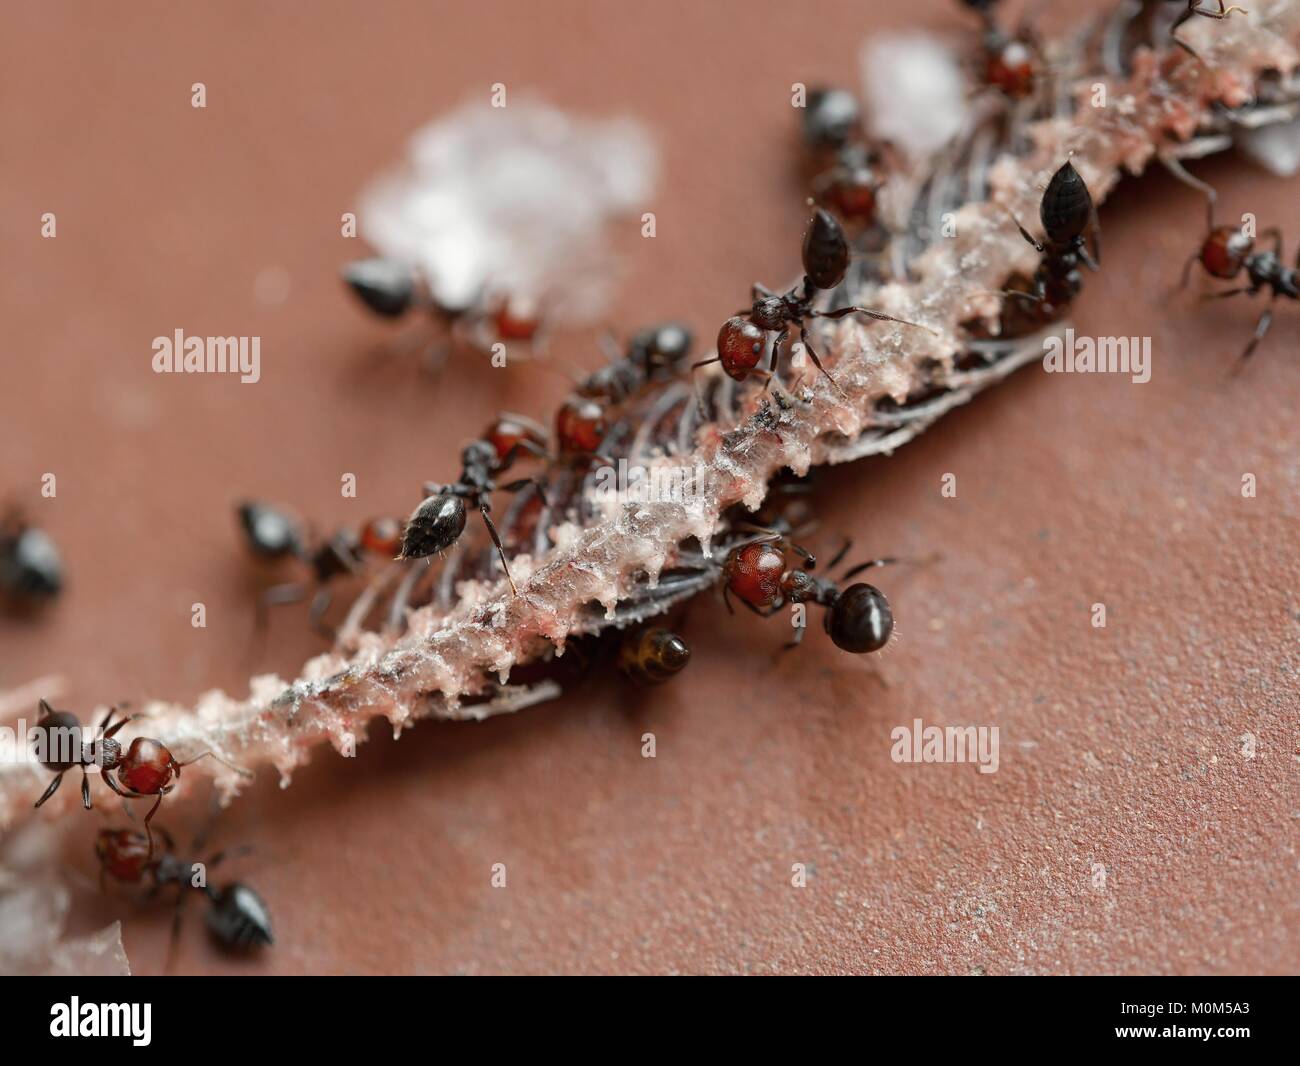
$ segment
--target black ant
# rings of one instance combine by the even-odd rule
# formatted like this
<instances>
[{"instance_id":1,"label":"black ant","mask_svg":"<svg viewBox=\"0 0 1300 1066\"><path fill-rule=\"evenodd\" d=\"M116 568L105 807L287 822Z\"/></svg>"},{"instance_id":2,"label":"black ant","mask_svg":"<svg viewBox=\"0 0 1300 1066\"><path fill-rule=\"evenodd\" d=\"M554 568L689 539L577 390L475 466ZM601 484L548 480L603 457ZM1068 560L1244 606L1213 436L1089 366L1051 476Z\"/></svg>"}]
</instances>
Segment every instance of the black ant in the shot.
<instances>
[{"instance_id":1,"label":"black ant","mask_svg":"<svg viewBox=\"0 0 1300 1066\"><path fill-rule=\"evenodd\" d=\"M998 0L963 0L964 5L977 13L984 22L982 45L984 55L982 75L983 82L1013 100L1024 100L1033 95L1040 76L1040 50L1029 27L1028 16L1024 16L1014 34L1008 34L998 26L994 12Z\"/></svg>"},{"instance_id":2,"label":"black ant","mask_svg":"<svg viewBox=\"0 0 1300 1066\"><path fill-rule=\"evenodd\" d=\"M655 626L630 630L624 634L619 646L618 665L621 672L637 685L654 685L668 681L688 665L692 650L682 637L666 628Z\"/></svg>"},{"instance_id":3,"label":"black ant","mask_svg":"<svg viewBox=\"0 0 1300 1066\"><path fill-rule=\"evenodd\" d=\"M310 568L316 589L310 608L312 626L327 636L332 635L322 621L333 597L328 585L336 576L359 573L365 556L392 559L397 556L401 542L401 523L394 518L376 518L366 522L359 534L352 529L342 529L316 545L308 547L302 528L294 518L281 509L260 502L245 502L238 507L237 514L249 548L257 557L275 562L291 557L297 558ZM307 595L308 587L300 581L272 586L263 592L258 602L258 628L264 628L268 606L302 601Z\"/></svg>"},{"instance_id":4,"label":"black ant","mask_svg":"<svg viewBox=\"0 0 1300 1066\"><path fill-rule=\"evenodd\" d=\"M104 828L98 834L94 848L100 864L100 888L104 889L107 875L122 883L139 884L147 880L151 882L150 897L167 885L176 885L177 893L171 937L173 948L179 937L183 906L190 889L200 890L212 904L206 918L209 931L224 946L235 949L246 949L274 943L269 911L261 897L249 886L235 881L216 888L207 884L206 874L229 856L228 852L218 851L203 862L181 860L175 854L174 844L169 834L160 828L156 831L163 841L163 853L155 857L150 841L145 835L133 830ZM195 849L202 845L196 840Z\"/></svg>"},{"instance_id":5,"label":"black ant","mask_svg":"<svg viewBox=\"0 0 1300 1066\"><path fill-rule=\"evenodd\" d=\"M1079 266L1081 262L1094 271L1099 269L1099 227L1094 204L1086 184L1068 159L1053 175L1040 202L1040 218L1046 237L1046 242L1039 242L1012 216L1022 237L1043 256L1032 279L1016 274L1002 294L1035 304L1034 310L1005 308L1003 333L1011 336L1046 325L1060 318L1082 289L1083 281ZM1088 250L1085 234L1091 225L1094 241L1094 253ZM1017 284L1028 285L1028 290L1018 289Z\"/></svg>"},{"instance_id":6,"label":"black ant","mask_svg":"<svg viewBox=\"0 0 1300 1066\"><path fill-rule=\"evenodd\" d=\"M63 568L59 553L51 538L41 530L26 523L17 511L12 511L0 521L0 590L22 604L55 598L63 587Z\"/></svg>"},{"instance_id":7,"label":"black ant","mask_svg":"<svg viewBox=\"0 0 1300 1066\"><path fill-rule=\"evenodd\" d=\"M649 383L669 378L677 374L693 343L693 335L688 327L675 323L665 323L640 330L629 341L625 355L618 355L607 365L595 371L577 386L579 396L615 404L624 402Z\"/></svg>"},{"instance_id":8,"label":"black ant","mask_svg":"<svg viewBox=\"0 0 1300 1066\"><path fill-rule=\"evenodd\" d=\"M880 312L857 306L848 306L829 311L815 311L813 304L817 291L833 290L841 283L849 266L849 250L843 229L833 215L821 208L816 208L802 247L802 261L805 273L801 292L799 285L784 294L777 294L755 283L753 304L725 322L718 335L717 356L694 364L692 369L721 361L724 372L738 382L753 374L762 376L769 385L775 375L781 348L794 328L798 327L801 343L817 369L838 389L838 384L823 365L809 338L806 320L810 318L838 319L857 313L873 319L896 322L933 333L929 328ZM779 333L771 348L770 365L767 371L757 370L769 332Z\"/></svg>"},{"instance_id":9,"label":"black ant","mask_svg":"<svg viewBox=\"0 0 1300 1066\"><path fill-rule=\"evenodd\" d=\"M871 585L859 582L842 589L838 582L813 576L816 558L778 532L732 547L723 566L725 602L731 611L731 594L760 616L770 617L788 603L814 603L827 609L823 623L834 644L846 652L862 654L878 651L888 643L893 630L892 610L883 592ZM871 568L896 562L882 557L854 566L841 576L842 583ZM827 567L834 570L850 549L853 541L847 541ZM799 569L788 569L786 550L803 559ZM786 649L800 645L805 630L801 625Z\"/></svg>"},{"instance_id":10,"label":"black ant","mask_svg":"<svg viewBox=\"0 0 1300 1066\"><path fill-rule=\"evenodd\" d=\"M1198 261L1210 276L1226 280L1235 279L1244 269L1249 285L1210 294L1210 298L1225 298L1245 293L1253 296L1263 289L1271 290L1271 300L1281 296L1295 300L1300 298L1300 253L1295 268L1285 266L1282 259L1283 240L1280 230L1274 227L1264 231L1260 237L1273 239L1273 249L1265 251L1254 251L1255 240L1239 228L1230 226L1214 226L1211 220L1209 231L1198 252L1190 257L1183 271L1182 284L1187 285L1192 265ZM1253 335L1239 359L1238 368L1251 356L1270 328L1273 318L1272 306L1265 308L1257 322Z\"/></svg>"},{"instance_id":11,"label":"black ant","mask_svg":"<svg viewBox=\"0 0 1300 1066\"><path fill-rule=\"evenodd\" d=\"M150 824L164 796L171 791L183 768L209 756L241 775L251 777L251 772L231 765L210 749L184 762L177 762L171 752L160 741L145 737L135 737L125 752L114 736L122 727L141 716L131 715L111 724L117 708L110 708L98 728L99 738L88 744L81 743L82 730L79 719L73 712L54 710L43 698L40 702L40 716L33 731L42 765L57 774L34 805L37 809L53 796L61 784L64 774L75 767L83 769L81 793L84 809L92 809L87 767L93 764L100 766L100 776L115 793L126 799L157 797L144 822L152 855L153 839Z\"/></svg>"},{"instance_id":12,"label":"black ant","mask_svg":"<svg viewBox=\"0 0 1300 1066\"><path fill-rule=\"evenodd\" d=\"M518 595L498 531L490 516L489 495L495 491L517 492L532 485L545 498L544 489L536 479L529 477L498 485L495 478L510 468L522 453L545 457L546 451L538 433L515 416L511 416L511 426L526 432L502 433L500 419L481 439L470 442L462 452L462 473L456 482L446 485L425 483L426 499L411 513L402 536L399 558L420 558L445 550L459 538L466 525L468 505L478 509L499 556L512 592ZM507 439L511 440L504 453L499 446Z\"/></svg>"}]
</instances>

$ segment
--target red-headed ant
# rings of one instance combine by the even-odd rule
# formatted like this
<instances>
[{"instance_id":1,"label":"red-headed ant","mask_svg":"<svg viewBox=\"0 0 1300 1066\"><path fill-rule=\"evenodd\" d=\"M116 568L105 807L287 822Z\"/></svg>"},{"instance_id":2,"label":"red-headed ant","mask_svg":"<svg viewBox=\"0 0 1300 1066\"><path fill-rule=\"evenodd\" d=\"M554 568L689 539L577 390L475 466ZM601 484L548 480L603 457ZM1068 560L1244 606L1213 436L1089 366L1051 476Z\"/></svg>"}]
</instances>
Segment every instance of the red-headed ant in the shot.
<instances>
[{"instance_id":1,"label":"red-headed ant","mask_svg":"<svg viewBox=\"0 0 1300 1066\"><path fill-rule=\"evenodd\" d=\"M137 884L150 881L150 896L167 885L176 885L177 893L171 936L173 947L179 937L183 905L191 888L201 891L211 903L206 923L211 933L222 945L233 949L242 950L274 943L268 907L250 886L235 881L216 888L207 884L206 875L229 855L220 850L202 862L181 860L175 854L172 838L160 827L157 832L164 845L162 854L155 857L150 839L133 829L100 829L95 845L96 854L100 864L100 885L102 891L107 875L122 883Z\"/></svg>"},{"instance_id":2,"label":"red-headed ant","mask_svg":"<svg viewBox=\"0 0 1300 1066\"><path fill-rule=\"evenodd\" d=\"M490 494L495 491L517 492L531 486L544 496L542 485L531 477L497 485L495 478L510 468L521 454L545 455L544 437L539 428L516 416L506 416L491 427L483 439L472 441L462 452L462 473L456 482L446 485L425 483L426 498L410 515L402 535L399 558L421 558L447 549L459 538L467 523L467 505L478 509L499 556L512 592L518 595L498 531L490 516ZM508 419L508 429L502 426Z\"/></svg>"},{"instance_id":3,"label":"red-headed ant","mask_svg":"<svg viewBox=\"0 0 1300 1066\"><path fill-rule=\"evenodd\" d=\"M352 529L342 529L320 543L309 546L301 526L293 517L281 509L260 502L245 502L238 507L237 514L249 548L255 556L275 563L291 557L301 560L311 571L316 590L311 603L310 618L313 626L327 636L331 635L322 620L333 598L328 583L340 575L359 573L366 556L391 559L397 556L401 543L401 523L392 517L368 520L359 534ZM298 602L307 597L308 586L300 582L271 586L260 596L258 607L258 627L265 626L267 608L272 605Z\"/></svg>"},{"instance_id":4,"label":"red-headed ant","mask_svg":"<svg viewBox=\"0 0 1300 1066\"><path fill-rule=\"evenodd\" d=\"M819 88L810 91L803 113L803 137L823 171L813 180L812 191L814 199L833 210L842 220L854 226L867 227L875 221L877 195L882 182L880 171L881 153L863 140L860 110L856 98L846 90L835 88Z\"/></svg>"},{"instance_id":5,"label":"red-headed ant","mask_svg":"<svg viewBox=\"0 0 1300 1066\"><path fill-rule=\"evenodd\" d=\"M983 54L981 81L1014 100L1024 100L1033 95L1038 83L1040 72L1040 50L1029 27L1028 15L1023 16L1015 34L1008 34L998 26L994 12L998 0L963 0L964 5L977 13L984 22L982 42Z\"/></svg>"},{"instance_id":6,"label":"red-headed ant","mask_svg":"<svg viewBox=\"0 0 1300 1066\"><path fill-rule=\"evenodd\" d=\"M818 311L812 307L817 291L833 290L843 280L849 264L849 250L842 226L829 212L818 207L813 216L802 248L802 260L805 273L801 292L799 285L784 294L777 294L755 283L753 304L725 322L718 335L717 356L694 364L692 369L720 361L724 372L734 380L743 380L751 374L763 376L769 384L776 372L781 348L797 326L802 344L817 369L838 389L838 385L823 365L809 338L806 320L812 318L840 319L856 313L878 320L891 321L933 333L929 328L880 312L857 306L842 307L831 311ZM766 371L756 369L771 331L778 334L771 348L770 365Z\"/></svg>"},{"instance_id":7,"label":"red-headed ant","mask_svg":"<svg viewBox=\"0 0 1300 1066\"><path fill-rule=\"evenodd\" d=\"M17 511L12 511L0 521L0 590L18 603L25 604L55 598L63 588L63 568L59 553L50 537L42 531L26 523Z\"/></svg>"},{"instance_id":8,"label":"red-headed ant","mask_svg":"<svg viewBox=\"0 0 1300 1066\"><path fill-rule=\"evenodd\" d=\"M817 563L813 556L778 532L762 538L737 545L730 550L724 565L724 600L731 611L731 594L760 616L769 617L789 603L812 603L825 607L824 626L837 648L860 655L877 651L887 645L893 630L892 610L883 592L871 585L859 582L842 589L836 581L815 577L811 572ZM851 568L840 577L842 583L870 568L893 563L892 558L870 560ZM828 565L831 570L841 562L853 543L848 540ZM795 570L788 567L786 550L802 558L802 566ZM787 648L796 647L803 639L804 627L799 627Z\"/></svg>"},{"instance_id":9,"label":"red-headed ant","mask_svg":"<svg viewBox=\"0 0 1300 1066\"><path fill-rule=\"evenodd\" d=\"M42 765L56 775L34 806L39 809L58 789L65 773L78 766L83 772L81 792L84 809L92 809L87 766L100 766L100 776L115 793L126 799L157 797L144 822L149 841L149 855L154 850L150 824L164 796L171 791L183 768L209 756L241 775L251 777L251 771L235 767L210 750L180 763L162 743L152 738L135 737L125 751L114 737L123 726L141 716L132 715L110 725L117 709L111 707L98 727L99 738L88 744L81 743L82 728L76 715L71 712L53 710L45 700L40 700L40 718L32 731L37 740Z\"/></svg>"},{"instance_id":10,"label":"red-headed ant","mask_svg":"<svg viewBox=\"0 0 1300 1066\"><path fill-rule=\"evenodd\" d=\"M1199 250L1189 258L1183 272L1182 286L1188 282L1192 265L1198 261L1210 276L1225 280L1235 279L1244 269L1249 285L1210 294L1210 298L1225 298L1245 293L1253 296L1264 289L1271 290L1270 300L1282 296L1293 300L1300 299L1300 253L1295 268L1285 266L1282 259L1283 240L1280 230L1275 227L1265 230L1260 237L1273 239L1273 248L1266 251L1255 251L1255 241L1240 228L1228 226L1214 226L1211 220L1210 229ZM1240 356L1238 368L1250 357L1271 326L1274 312L1271 306L1265 308L1258 320L1251 339Z\"/></svg>"}]
</instances>

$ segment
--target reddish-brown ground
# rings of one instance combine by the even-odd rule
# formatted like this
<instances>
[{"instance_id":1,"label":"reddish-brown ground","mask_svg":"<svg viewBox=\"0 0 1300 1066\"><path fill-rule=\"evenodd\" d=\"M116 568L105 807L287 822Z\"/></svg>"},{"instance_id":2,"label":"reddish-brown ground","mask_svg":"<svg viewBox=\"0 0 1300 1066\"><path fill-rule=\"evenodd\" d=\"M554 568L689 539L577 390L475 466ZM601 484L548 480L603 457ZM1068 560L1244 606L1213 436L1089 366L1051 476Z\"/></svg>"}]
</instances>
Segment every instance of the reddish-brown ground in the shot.
<instances>
[{"instance_id":1,"label":"reddish-brown ground","mask_svg":"<svg viewBox=\"0 0 1300 1066\"><path fill-rule=\"evenodd\" d=\"M323 751L284 793L266 773L221 823L220 840L257 849L231 866L271 903L280 943L255 962L218 956L192 914L176 969L199 972L1278 972L1298 969L1296 741L1300 622L1297 308L1286 305L1253 366L1234 381L1227 373L1260 308L1247 299L1204 305L1175 282L1204 221L1198 196L1159 173L1125 188L1105 210L1106 262L1076 310L1080 334L1152 337L1153 381L1021 374L895 456L830 471L822 485L823 548L850 531L865 552L938 560L880 574L898 616L898 640L881 658L850 659L814 630L799 653L776 659L786 628L700 601L684 625L696 659L672 686L639 694L603 677L555 704L484 724L423 725L394 744L380 727L352 762ZM954 3L612 5L311 5L258 14L253 5L38 5L11 14L0 48L6 349L0 403L3 491L25 501L65 549L71 583L64 601L39 624L0 621L0 689L55 671L68 677L67 706L152 696L189 700L211 685L243 691L255 581L238 546L230 507L243 494L288 502L326 524L408 509L422 479L452 476L456 451L500 407L540 414L564 390L563 378L527 366L500 373L464 356L437 382L378 354L388 333L342 293L335 268L362 249L338 234L356 191L422 121L499 80L577 109L635 113L656 129L665 153L656 240L625 239L630 274L610 318L623 331L659 316L680 315L709 337L757 277L777 282L794 271L802 217L789 99L792 81L855 80L855 48L866 32L900 26L960 29L967 19ZM151 338L175 330L263 337L262 383L151 374ZM999 726L1001 769L892 763L889 731L912 722ZM1195 168L1221 189L1221 214L1294 227L1294 186L1232 159ZM128 952L138 973L162 967L167 912L86 893L73 916L82 930L123 915ZM279 614L260 666L290 672L318 647L299 611ZM283 305L259 305L254 281L271 268L292 281ZM95 817L88 814L68 858L89 874ZM593 366L594 338L564 336L561 357ZM160 819L182 836L201 810L183 803ZM360 501L339 499L341 473L359 476ZM45 471L58 474L57 500L35 497ZM190 604L207 603L208 629L190 628ZM40 239L39 217L57 213L58 239ZM193 82L207 83L208 109L189 107ZM508 888L489 887L492 864L507 864ZM643 733L656 734L658 758L640 757ZM792 863L807 864L807 888L791 887ZM946 472L957 475L956 499L939 494ZM1106 629L1089 624L1096 602L1107 605ZM1243 474L1256 475L1258 496L1242 498Z\"/></svg>"}]
</instances>

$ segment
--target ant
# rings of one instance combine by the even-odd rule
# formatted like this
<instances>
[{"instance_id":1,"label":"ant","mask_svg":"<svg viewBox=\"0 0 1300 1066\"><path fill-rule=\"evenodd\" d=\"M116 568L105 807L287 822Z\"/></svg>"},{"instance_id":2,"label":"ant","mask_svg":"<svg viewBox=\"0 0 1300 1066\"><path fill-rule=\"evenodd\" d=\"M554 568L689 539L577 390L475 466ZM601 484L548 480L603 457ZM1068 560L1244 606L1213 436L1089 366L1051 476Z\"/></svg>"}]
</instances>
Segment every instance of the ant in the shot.
<instances>
[{"instance_id":1,"label":"ant","mask_svg":"<svg viewBox=\"0 0 1300 1066\"><path fill-rule=\"evenodd\" d=\"M51 538L41 530L27 524L17 511L12 511L0 521L0 589L18 601L29 602L52 599L60 593L63 585L63 570L60 556Z\"/></svg>"},{"instance_id":2,"label":"ant","mask_svg":"<svg viewBox=\"0 0 1300 1066\"><path fill-rule=\"evenodd\" d=\"M177 892L171 937L173 948L179 937L183 906L190 888L200 890L212 904L206 918L209 930L222 945L236 950L274 943L268 907L250 886L234 881L218 888L206 884L206 873L224 860L230 853L218 851L204 861L185 861L178 858L170 835L161 827L157 831L163 842L163 853L156 857L146 836L134 830L104 828L99 831L94 848L101 867L99 877L101 891L105 889L105 877L110 876L121 883L140 884L147 879L152 883L148 894L152 896L166 885L176 885ZM196 840L195 849L202 845Z\"/></svg>"},{"instance_id":3,"label":"ant","mask_svg":"<svg viewBox=\"0 0 1300 1066\"><path fill-rule=\"evenodd\" d=\"M624 402L649 383L675 376L693 344L693 335L688 327L676 323L666 323L639 330L629 341L626 354L617 356L607 365L590 374L576 389L580 396L616 404Z\"/></svg>"},{"instance_id":4,"label":"ant","mask_svg":"<svg viewBox=\"0 0 1300 1066\"><path fill-rule=\"evenodd\" d=\"M150 823L166 794L171 791L183 768L210 756L241 775L251 777L251 771L235 767L210 750L179 764L167 747L154 738L135 737L125 752L114 736L124 725L143 716L132 715L110 724L118 708L111 707L98 727L99 738L88 745L79 743L82 731L78 717L70 711L55 711L44 698L39 702L40 716L34 730L42 765L56 775L34 806L38 808L53 796L61 784L64 774L75 767L82 768L81 795L84 809L92 809L87 767L96 763L100 768L100 776L115 793L126 799L157 797L144 821L151 857L154 846Z\"/></svg>"},{"instance_id":5,"label":"ant","mask_svg":"<svg viewBox=\"0 0 1300 1066\"><path fill-rule=\"evenodd\" d=\"M332 635L322 620L333 598L328 583L341 574L355 574L362 568L364 555L394 559L400 547L402 530L399 520L391 518L370 519L358 534L351 529L343 529L311 548L307 547L302 529L294 518L281 509L258 502L245 502L238 507L237 514L249 548L258 557L276 562L294 556L310 567L316 587L310 610L312 626L327 636ZM308 588L301 582L274 585L263 592L258 605L258 628L265 627L267 608L272 605L297 602L305 598Z\"/></svg>"},{"instance_id":6,"label":"ant","mask_svg":"<svg viewBox=\"0 0 1300 1066\"><path fill-rule=\"evenodd\" d=\"M929 328L880 312L857 306L848 306L829 311L814 310L813 303L818 290L832 290L839 286L849 267L849 250L843 229L833 215L821 208L816 208L803 244L802 259L805 274L801 293L798 285L781 296L758 283L753 286L753 305L724 322L718 336L716 357L693 364L692 370L714 362L721 362L724 372L734 380L742 381L751 374L762 376L768 385L775 375L781 348L794 328L798 327L801 343L817 369L838 389L838 384L823 365L809 338L806 320L810 318L840 319L856 312L873 319L897 322L933 333ZM779 334L771 348L770 365L766 371L756 369L770 331Z\"/></svg>"},{"instance_id":7,"label":"ant","mask_svg":"<svg viewBox=\"0 0 1300 1066\"><path fill-rule=\"evenodd\" d=\"M998 26L994 13L999 0L963 0L964 5L980 16L984 23L982 43L984 55L982 78L984 83L1000 91L1011 100L1023 100L1032 96L1037 85L1040 71L1039 54L1040 50L1030 29L1027 13L1014 33L1009 35Z\"/></svg>"},{"instance_id":8,"label":"ant","mask_svg":"<svg viewBox=\"0 0 1300 1066\"><path fill-rule=\"evenodd\" d=\"M826 168L813 182L812 189L815 198L833 209L840 218L855 225L868 226L875 221L877 195L881 184L879 152L861 139L861 116L858 101L849 91L837 88L817 88L809 93L803 116L804 141Z\"/></svg>"},{"instance_id":9,"label":"ant","mask_svg":"<svg viewBox=\"0 0 1300 1066\"><path fill-rule=\"evenodd\" d=\"M1078 268L1081 261L1094 271L1099 269L1100 247L1096 209L1086 184L1068 159L1052 176L1041 200L1040 218L1046 237L1046 242L1039 242L1012 216L1022 237L1043 256L1032 279L1016 274L1003 294L1036 304L1034 311L1009 312L1002 332L1014 336L1022 325L1031 329L1058 320L1082 289L1082 275ZM1094 238L1094 252L1088 250L1085 235L1091 224ZM1017 282L1031 286L1027 291L1014 287Z\"/></svg>"},{"instance_id":10,"label":"ant","mask_svg":"<svg viewBox=\"0 0 1300 1066\"><path fill-rule=\"evenodd\" d=\"M1254 251L1255 241L1240 228L1229 226L1215 226L1211 217L1208 232L1199 250L1189 258L1183 270L1182 285L1186 287L1192 266L1197 260L1211 277L1227 280L1235 279L1244 269L1249 285L1210 294L1210 298L1225 298L1245 293L1253 296L1263 289L1271 290L1271 300L1281 296L1295 300L1300 298L1300 253L1295 268L1285 266L1282 259L1283 239L1279 229L1273 226L1262 233L1261 237L1273 239L1273 249L1265 251ZM1272 306L1265 308L1257 322L1253 335L1240 357L1237 366L1238 370L1253 353L1270 328L1273 318Z\"/></svg>"},{"instance_id":11,"label":"ant","mask_svg":"<svg viewBox=\"0 0 1300 1066\"><path fill-rule=\"evenodd\" d=\"M888 643L893 630L892 610L883 592L867 583L856 583L842 589L837 581L814 577L815 557L777 531L762 538L732 547L724 564L724 599L730 612L732 593L759 616L770 617L788 603L813 603L825 608L824 625L834 644L848 653L863 654L878 651ZM870 568L895 563L893 558L881 558L858 564L841 575L840 582L847 581ZM849 539L827 566L833 570L843 559L853 544ZM787 568L787 550L803 559L800 569ZM797 647L803 639L804 627L800 626L785 649Z\"/></svg>"},{"instance_id":12,"label":"ant","mask_svg":"<svg viewBox=\"0 0 1300 1066\"><path fill-rule=\"evenodd\" d=\"M410 266L397 260L380 257L373 257L348 263L342 270L343 280L367 308L381 317L400 318L417 304L426 309L450 332L463 322L481 326L490 317L493 336L500 340L533 341L541 326L540 319L515 301L503 300L495 308L479 306L482 301L476 299L463 306L448 306L438 299Z\"/></svg>"},{"instance_id":13,"label":"ant","mask_svg":"<svg viewBox=\"0 0 1300 1066\"><path fill-rule=\"evenodd\" d=\"M478 509L499 556L513 595L518 595L498 531L490 516L489 495L495 491L517 492L532 485L546 499L541 483L530 477L498 485L495 478L510 468L522 453L545 457L544 433L517 416L502 416L486 433L483 439L472 441L462 452L462 473L457 481L448 485L425 483L426 498L412 513L403 531L398 559L420 558L445 550L459 538L466 525L468 504Z\"/></svg>"},{"instance_id":14,"label":"ant","mask_svg":"<svg viewBox=\"0 0 1300 1066\"><path fill-rule=\"evenodd\" d=\"M691 657L691 649L682 637L662 627L650 627L631 631L623 635L618 654L618 667L623 674L638 685L654 685L668 681L687 666Z\"/></svg>"}]
</instances>

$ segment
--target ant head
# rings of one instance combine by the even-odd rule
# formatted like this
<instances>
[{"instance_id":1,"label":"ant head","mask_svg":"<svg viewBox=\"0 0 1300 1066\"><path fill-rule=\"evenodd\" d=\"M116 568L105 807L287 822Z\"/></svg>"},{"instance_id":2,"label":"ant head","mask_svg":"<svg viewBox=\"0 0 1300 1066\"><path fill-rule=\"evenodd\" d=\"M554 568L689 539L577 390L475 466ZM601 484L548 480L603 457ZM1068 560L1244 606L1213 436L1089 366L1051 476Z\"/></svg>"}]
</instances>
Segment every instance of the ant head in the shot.
<instances>
[{"instance_id":1,"label":"ant head","mask_svg":"<svg viewBox=\"0 0 1300 1066\"><path fill-rule=\"evenodd\" d=\"M842 280L847 271L849 263L849 251L843 229L833 215L821 208L817 208L810 223L802 248L802 260L805 274L813 287L823 290L834 289Z\"/></svg>"},{"instance_id":2,"label":"ant head","mask_svg":"<svg viewBox=\"0 0 1300 1066\"><path fill-rule=\"evenodd\" d=\"M404 529L398 558L421 558L444 550L457 540L465 528L467 512L463 498L454 495L444 494L428 497L413 511Z\"/></svg>"},{"instance_id":3,"label":"ant head","mask_svg":"<svg viewBox=\"0 0 1300 1066\"><path fill-rule=\"evenodd\" d=\"M150 850L147 835L133 830L104 828L99 831L95 844L97 858L103 870L123 882L135 882L140 880L150 862Z\"/></svg>"},{"instance_id":4,"label":"ant head","mask_svg":"<svg viewBox=\"0 0 1300 1066\"><path fill-rule=\"evenodd\" d=\"M1232 279L1242 270L1255 242L1238 227L1228 226L1218 226L1212 229L1204 241L1200 255L1202 266L1211 276L1223 279Z\"/></svg>"},{"instance_id":5,"label":"ant head","mask_svg":"<svg viewBox=\"0 0 1300 1066\"><path fill-rule=\"evenodd\" d=\"M727 320L720 329L717 341L718 356L725 373L734 380L743 380L762 358L766 338L764 330L746 317L738 316Z\"/></svg>"},{"instance_id":6,"label":"ant head","mask_svg":"<svg viewBox=\"0 0 1300 1066\"><path fill-rule=\"evenodd\" d=\"M344 280L361 301L372 311L384 317L397 317L405 313L413 302L415 285L413 273L406 265L396 261L382 258L372 258L351 262L344 267L342 273Z\"/></svg>"},{"instance_id":7,"label":"ant head","mask_svg":"<svg viewBox=\"0 0 1300 1066\"><path fill-rule=\"evenodd\" d=\"M596 399L577 396L572 396L556 411L555 434L557 446L563 455L592 455L599 449L610 427L605 406Z\"/></svg>"},{"instance_id":8,"label":"ant head","mask_svg":"<svg viewBox=\"0 0 1300 1066\"><path fill-rule=\"evenodd\" d=\"M836 599L825 617L826 630L837 647L850 653L863 654L878 651L888 643L893 629L892 613L887 598L879 589L864 583L857 583L844 590Z\"/></svg>"},{"instance_id":9,"label":"ant head","mask_svg":"<svg viewBox=\"0 0 1300 1066\"><path fill-rule=\"evenodd\" d=\"M403 530L400 521L389 517L370 519L362 528L359 540L359 548L371 554L386 558L394 558L400 550Z\"/></svg>"},{"instance_id":10,"label":"ant head","mask_svg":"<svg viewBox=\"0 0 1300 1066\"><path fill-rule=\"evenodd\" d=\"M528 449L538 454L545 452L548 443L541 429L516 416L501 414L484 432L483 439L495 448L497 464L505 464L522 449Z\"/></svg>"},{"instance_id":11,"label":"ant head","mask_svg":"<svg viewBox=\"0 0 1300 1066\"><path fill-rule=\"evenodd\" d=\"M301 534L297 522L285 512L271 506L255 502L245 502L238 507L238 516L248 544L255 555L269 559L280 559L302 552Z\"/></svg>"},{"instance_id":12,"label":"ant head","mask_svg":"<svg viewBox=\"0 0 1300 1066\"><path fill-rule=\"evenodd\" d=\"M777 330L783 327L787 321L786 308L784 301L778 296L770 296L758 299L754 301L749 317L750 321L763 330Z\"/></svg>"},{"instance_id":13,"label":"ant head","mask_svg":"<svg viewBox=\"0 0 1300 1066\"><path fill-rule=\"evenodd\" d=\"M212 905L207 915L207 925L213 936L226 947L245 950L261 945L269 946L274 943L269 911L261 897L249 887L236 882L220 888L210 890Z\"/></svg>"},{"instance_id":14,"label":"ant head","mask_svg":"<svg viewBox=\"0 0 1300 1066\"><path fill-rule=\"evenodd\" d=\"M1093 201L1086 184L1068 159L1054 174L1045 191L1040 206L1040 219L1049 241L1057 245L1068 245L1080 240L1094 213Z\"/></svg>"},{"instance_id":15,"label":"ant head","mask_svg":"<svg viewBox=\"0 0 1300 1066\"><path fill-rule=\"evenodd\" d=\"M809 147L816 149L837 149L843 147L861 127L861 117L857 99L848 91L836 88L817 88L809 93L803 115L803 136Z\"/></svg>"},{"instance_id":16,"label":"ant head","mask_svg":"<svg viewBox=\"0 0 1300 1066\"><path fill-rule=\"evenodd\" d=\"M730 551L724 565L724 577L728 591L752 606L762 608L775 602L782 589L782 576L785 570L785 554L771 541L761 541L740 545Z\"/></svg>"},{"instance_id":17,"label":"ant head","mask_svg":"<svg viewBox=\"0 0 1300 1066\"><path fill-rule=\"evenodd\" d=\"M985 64L985 81L1013 100L1022 100L1031 96L1035 87L1037 68L1037 56L1031 43L1020 37L1007 36L991 28L986 39L987 57Z\"/></svg>"}]
</instances>

